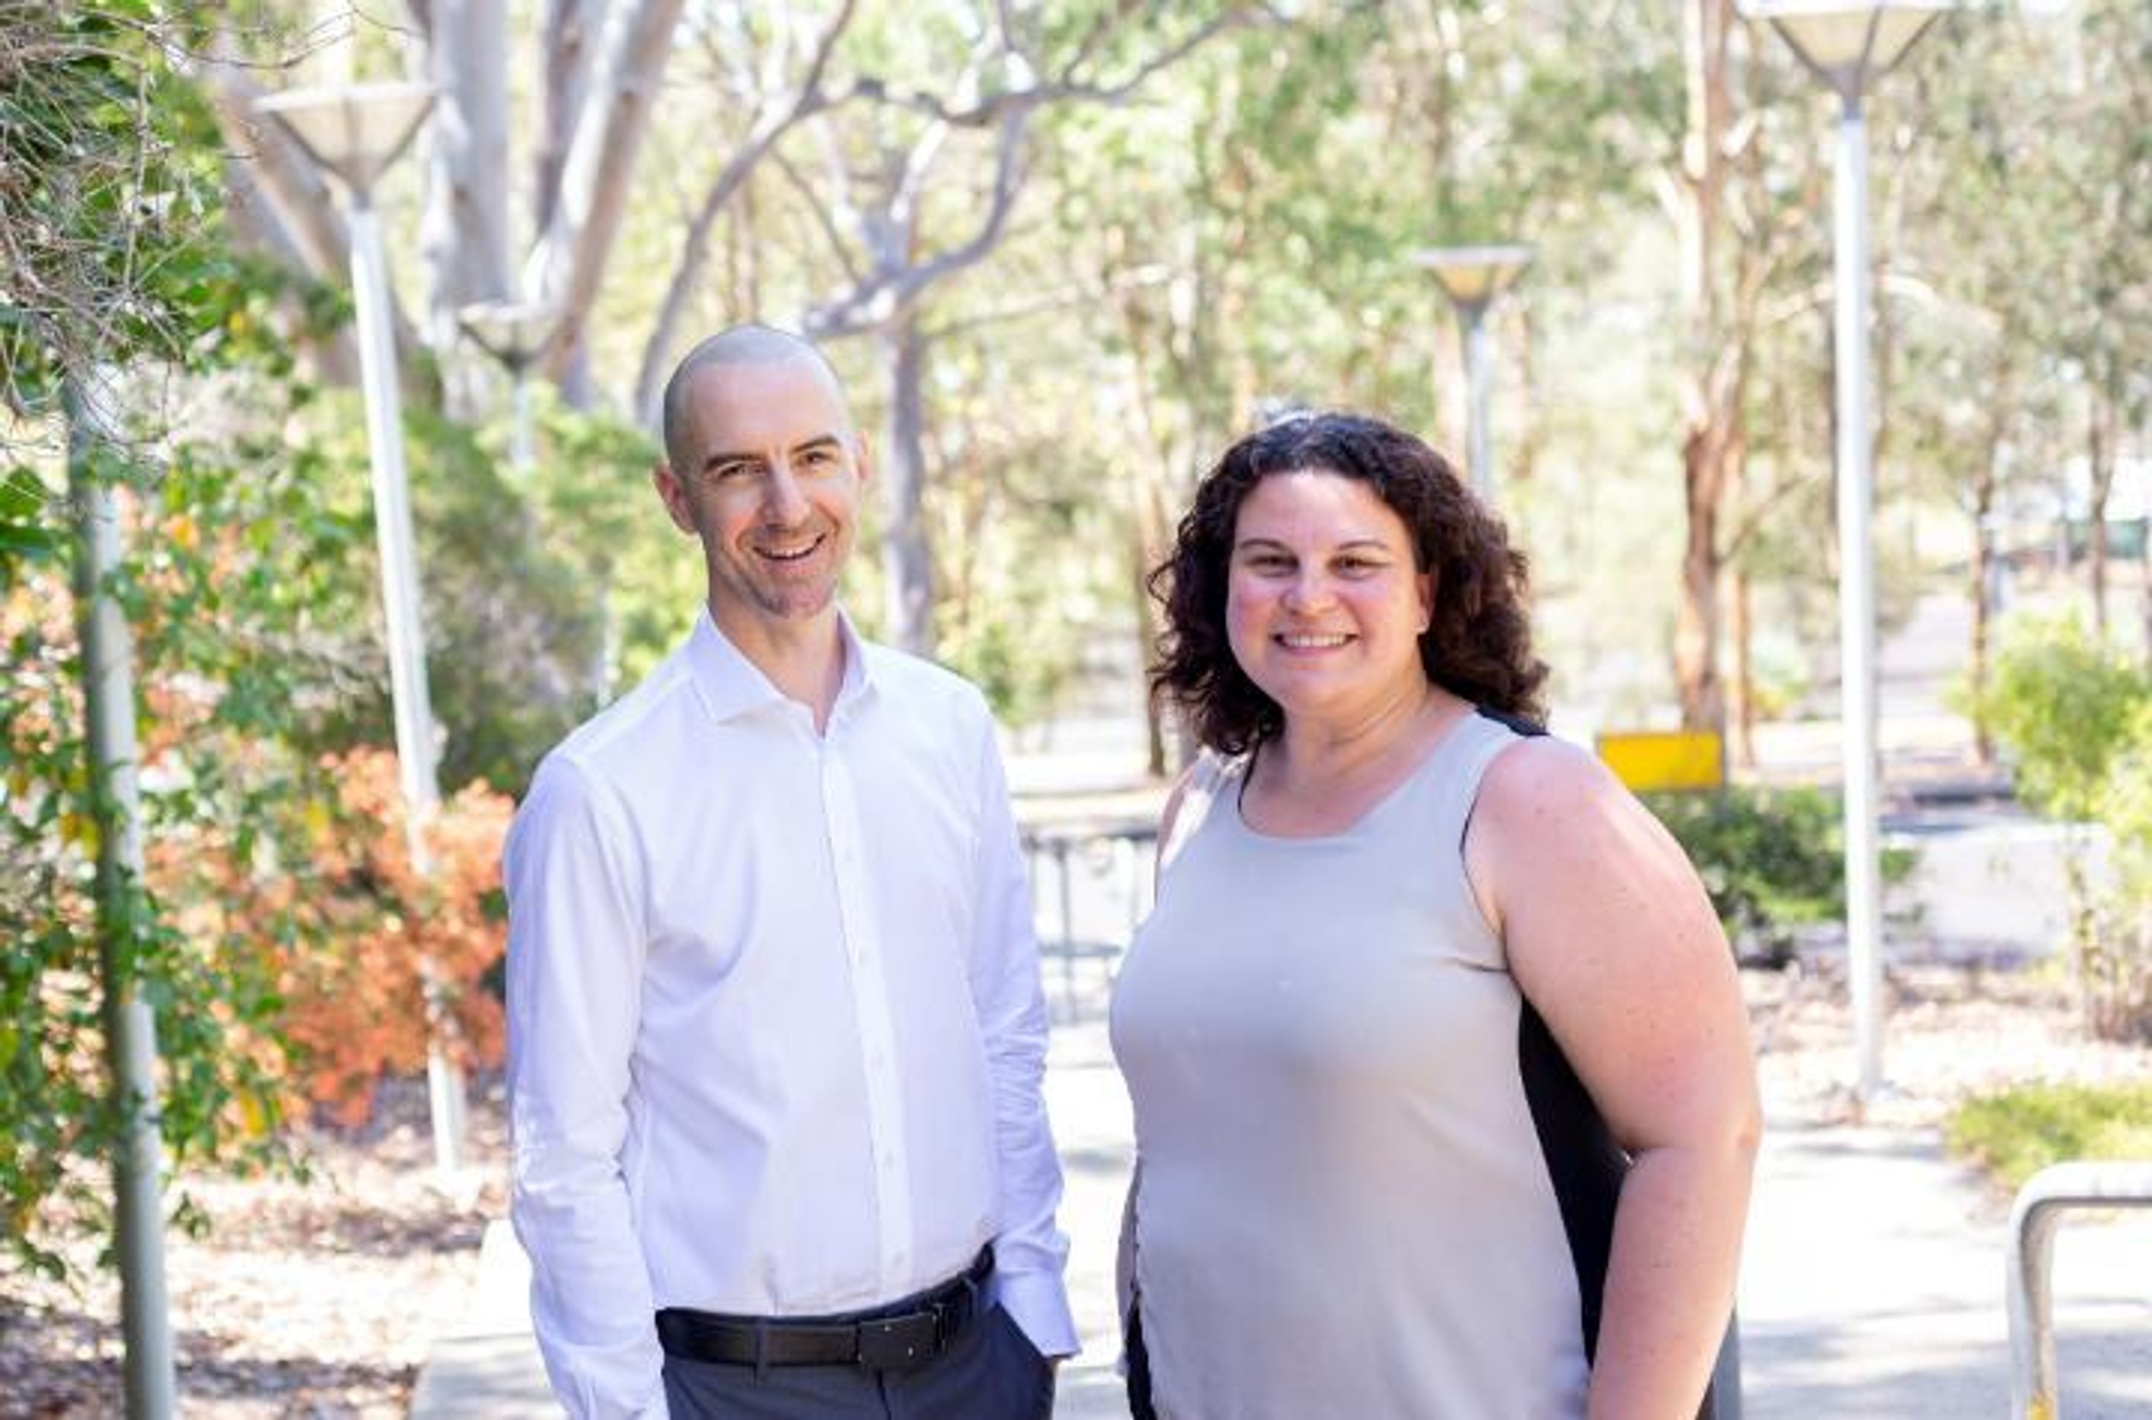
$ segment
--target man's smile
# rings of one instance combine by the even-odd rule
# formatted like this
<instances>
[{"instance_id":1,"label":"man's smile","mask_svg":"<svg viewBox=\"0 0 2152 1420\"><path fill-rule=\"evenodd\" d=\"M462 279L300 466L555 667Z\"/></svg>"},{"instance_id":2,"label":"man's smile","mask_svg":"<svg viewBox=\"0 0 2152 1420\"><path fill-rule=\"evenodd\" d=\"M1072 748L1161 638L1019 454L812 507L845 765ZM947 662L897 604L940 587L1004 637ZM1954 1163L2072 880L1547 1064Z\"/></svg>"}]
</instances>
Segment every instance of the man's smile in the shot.
<instances>
[{"instance_id":1,"label":"man's smile","mask_svg":"<svg viewBox=\"0 0 2152 1420\"><path fill-rule=\"evenodd\" d=\"M822 546L827 536L820 535L795 543L770 543L758 544L754 549L758 556L777 562L794 562L808 557Z\"/></svg>"}]
</instances>

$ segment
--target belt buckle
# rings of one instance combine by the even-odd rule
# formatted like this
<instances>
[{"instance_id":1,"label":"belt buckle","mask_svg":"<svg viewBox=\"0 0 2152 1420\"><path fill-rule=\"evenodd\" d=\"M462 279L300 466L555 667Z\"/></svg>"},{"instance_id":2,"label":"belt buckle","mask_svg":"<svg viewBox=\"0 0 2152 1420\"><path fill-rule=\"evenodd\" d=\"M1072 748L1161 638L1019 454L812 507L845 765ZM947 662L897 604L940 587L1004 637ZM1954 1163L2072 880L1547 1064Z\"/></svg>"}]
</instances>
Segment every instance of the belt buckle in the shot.
<instances>
[{"instance_id":1,"label":"belt buckle","mask_svg":"<svg viewBox=\"0 0 2152 1420\"><path fill-rule=\"evenodd\" d=\"M938 1315L930 1310L858 1323L858 1364L870 1370L906 1370L923 1364L936 1354L941 1339Z\"/></svg>"}]
</instances>

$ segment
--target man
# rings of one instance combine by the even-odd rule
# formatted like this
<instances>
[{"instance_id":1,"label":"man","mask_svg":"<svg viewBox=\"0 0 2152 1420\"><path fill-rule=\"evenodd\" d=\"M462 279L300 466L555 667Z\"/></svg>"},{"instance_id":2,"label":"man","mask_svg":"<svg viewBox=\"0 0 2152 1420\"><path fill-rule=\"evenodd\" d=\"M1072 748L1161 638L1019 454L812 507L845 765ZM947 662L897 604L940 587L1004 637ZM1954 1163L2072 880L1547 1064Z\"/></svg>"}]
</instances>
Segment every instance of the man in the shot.
<instances>
[{"instance_id":1,"label":"man","mask_svg":"<svg viewBox=\"0 0 2152 1420\"><path fill-rule=\"evenodd\" d=\"M515 1228L533 1262L532 1320L557 1395L576 1416L1045 1417L1052 1407L1052 1362L1077 1348L1061 1274L1067 1245L1053 1225L1061 1178L1040 1094L1046 1029L1025 878L988 710L974 688L945 671L860 641L834 599L870 466L833 371L802 339L750 325L708 339L683 360L664 395L665 457L653 481L675 526L700 540L707 573L707 615L643 684L569 737L542 764L509 838L509 1063Z\"/></svg>"}]
</instances>

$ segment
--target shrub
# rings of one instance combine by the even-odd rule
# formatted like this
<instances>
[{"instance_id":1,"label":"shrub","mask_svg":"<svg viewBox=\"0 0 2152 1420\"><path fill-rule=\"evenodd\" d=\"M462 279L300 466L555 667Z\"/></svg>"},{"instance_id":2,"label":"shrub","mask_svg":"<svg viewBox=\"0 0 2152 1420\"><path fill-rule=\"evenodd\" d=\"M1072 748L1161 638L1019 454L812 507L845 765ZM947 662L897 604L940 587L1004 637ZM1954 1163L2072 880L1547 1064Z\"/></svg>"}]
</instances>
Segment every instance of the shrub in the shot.
<instances>
[{"instance_id":1,"label":"shrub","mask_svg":"<svg viewBox=\"0 0 2152 1420\"><path fill-rule=\"evenodd\" d=\"M2135 709L2152 697L2152 685L2141 668L2117 648L2094 637L2075 616L2012 618L2005 626L1987 686L1969 699L1977 717L2004 747L2012 768L2018 797L2037 812L2068 821L2096 818L2110 781L2110 771L2125 742Z\"/></svg>"},{"instance_id":2,"label":"shrub","mask_svg":"<svg viewBox=\"0 0 2152 1420\"><path fill-rule=\"evenodd\" d=\"M309 810L313 880L297 908L305 922L300 941L284 957L285 1028L299 1058L303 1094L345 1124L361 1123L370 1115L376 1085L385 1074L413 1072L425 1064L435 1032L452 1059L466 1068L497 1063L503 1050L501 1001L484 983L506 950L498 860L513 804L481 783L468 784L438 807L425 828L430 871L416 872L407 845L397 763L392 753L369 747L326 763L338 801Z\"/></svg>"},{"instance_id":3,"label":"shrub","mask_svg":"<svg viewBox=\"0 0 2152 1420\"><path fill-rule=\"evenodd\" d=\"M1945 1126L1946 1141L1953 1152L1977 1161L2011 1189L2018 1188L2045 1165L2068 1160L2118 1160L2152 1158L2152 1082L2117 1085L2030 1083L1969 1100L1955 1110Z\"/></svg>"},{"instance_id":4,"label":"shrub","mask_svg":"<svg viewBox=\"0 0 2152 1420\"><path fill-rule=\"evenodd\" d=\"M2152 1035L2152 788L2152 677L2133 657L2095 636L2073 617L2013 619L2007 626L1988 683L1967 700L2006 750L2020 798L2030 807L2074 827L2065 861L2071 912L2070 954L2085 1024L2097 1036L2120 1039ZM2095 883L2086 859L2094 824L2110 830L2116 843L2118 871L2111 883Z\"/></svg>"},{"instance_id":5,"label":"shrub","mask_svg":"<svg viewBox=\"0 0 2152 1420\"><path fill-rule=\"evenodd\" d=\"M2121 738L2099 807L2100 819L2113 835L2117 890L2106 936L2095 946L2085 963L2094 1002L2101 1014L2093 1023L2096 1031L2113 1037L2152 1036L2152 694L2137 704Z\"/></svg>"},{"instance_id":6,"label":"shrub","mask_svg":"<svg viewBox=\"0 0 2152 1420\"><path fill-rule=\"evenodd\" d=\"M1842 809L1838 796L1807 788L1776 790L1732 787L1710 793L1656 793L1643 796L1644 802L1677 839L1695 867L1735 950L1780 965L1790 962L1799 928L1841 919L1845 911ZM1901 881L1913 867L1913 853L1892 848L1884 852L1880 869L1885 883Z\"/></svg>"}]
</instances>

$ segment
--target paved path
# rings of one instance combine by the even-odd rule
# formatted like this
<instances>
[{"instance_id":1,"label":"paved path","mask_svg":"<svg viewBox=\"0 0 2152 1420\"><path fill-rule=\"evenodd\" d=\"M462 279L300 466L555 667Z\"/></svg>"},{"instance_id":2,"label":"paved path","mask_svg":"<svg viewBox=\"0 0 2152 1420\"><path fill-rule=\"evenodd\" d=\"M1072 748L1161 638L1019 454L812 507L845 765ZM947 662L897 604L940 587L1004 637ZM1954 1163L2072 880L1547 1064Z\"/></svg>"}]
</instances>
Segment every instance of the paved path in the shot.
<instances>
[{"instance_id":1,"label":"paved path","mask_svg":"<svg viewBox=\"0 0 2152 1420\"><path fill-rule=\"evenodd\" d=\"M1890 1128L1775 1124L1768 1137L1744 1260L1741 1325L1744 1412L1748 1420L1813 1420L1817 1417L2004 1417L2009 1409L2009 1357L2002 1290L2008 1206L1942 1154L1931 1132ZM1047 978L1057 1021L1046 1086L1068 1180L1062 1221L1073 1239L1069 1277L1085 1354L1063 1369L1059 1420L1125 1415L1113 1359L1112 1253L1129 1158L1129 1106L1104 1040L1102 962L1088 959L1066 978L1050 963ZM2066 1222L2057 1241L2055 1277L2063 1413L2071 1420L2152 1416L2152 1219L2141 1213L2109 1221ZM479 1288L463 1326L437 1344L414 1397L412 1415L428 1420L555 1415L525 1325L522 1260L504 1225L488 1230Z\"/></svg>"},{"instance_id":2,"label":"paved path","mask_svg":"<svg viewBox=\"0 0 2152 1420\"><path fill-rule=\"evenodd\" d=\"M2011 1375L2004 1286L2009 1206L1968 1170L1946 1158L1931 1130L1795 1126L1769 1132L1744 1252L1741 1312L1745 1414L1749 1420L1791 1420L1795 1417L2002 1417L2009 1413ZM2057 1239L2053 1272L2061 1409L2070 1418L2152 1416L2152 1221L2141 1214L2064 1222Z\"/></svg>"}]
</instances>

